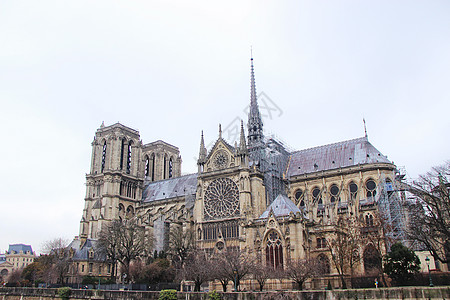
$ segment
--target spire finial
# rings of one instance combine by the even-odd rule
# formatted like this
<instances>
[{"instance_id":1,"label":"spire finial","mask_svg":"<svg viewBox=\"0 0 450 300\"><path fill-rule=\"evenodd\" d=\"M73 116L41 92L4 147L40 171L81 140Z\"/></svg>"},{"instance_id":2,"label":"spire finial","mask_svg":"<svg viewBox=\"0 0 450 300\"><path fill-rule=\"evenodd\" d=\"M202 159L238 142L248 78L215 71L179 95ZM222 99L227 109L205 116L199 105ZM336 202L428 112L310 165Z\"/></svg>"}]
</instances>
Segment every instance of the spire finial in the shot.
<instances>
[{"instance_id":1,"label":"spire finial","mask_svg":"<svg viewBox=\"0 0 450 300\"><path fill-rule=\"evenodd\" d=\"M203 130L202 129L201 138L199 153L199 157L198 162L199 164L204 163L207 155L207 151L205 147L204 140Z\"/></svg>"},{"instance_id":2,"label":"spire finial","mask_svg":"<svg viewBox=\"0 0 450 300\"><path fill-rule=\"evenodd\" d=\"M367 131L365 118L363 116L363 121L364 127L365 135L366 139L368 136Z\"/></svg>"},{"instance_id":3,"label":"spire finial","mask_svg":"<svg viewBox=\"0 0 450 300\"><path fill-rule=\"evenodd\" d=\"M244 154L248 152L247 146L245 138L244 128L243 124L243 120L241 120L241 125L240 140L239 149L241 154Z\"/></svg>"},{"instance_id":4,"label":"spire finial","mask_svg":"<svg viewBox=\"0 0 450 300\"><path fill-rule=\"evenodd\" d=\"M249 112L248 119L248 139L250 148L254 143L259 143L263 138L263 124L257 101L256 87L255 80L253 60L253 56L251 59L251 99Z\"/></svg>"},{"instance_id":5,"label":"spire finial","mask_svg":"<svg viewBox=\"0 0 450 300\"><path fill-rule=\"evenodd\" d=\"M222 138L222 130L220 122L219 125L219 138Z\"/></svg>"}]
</instances>

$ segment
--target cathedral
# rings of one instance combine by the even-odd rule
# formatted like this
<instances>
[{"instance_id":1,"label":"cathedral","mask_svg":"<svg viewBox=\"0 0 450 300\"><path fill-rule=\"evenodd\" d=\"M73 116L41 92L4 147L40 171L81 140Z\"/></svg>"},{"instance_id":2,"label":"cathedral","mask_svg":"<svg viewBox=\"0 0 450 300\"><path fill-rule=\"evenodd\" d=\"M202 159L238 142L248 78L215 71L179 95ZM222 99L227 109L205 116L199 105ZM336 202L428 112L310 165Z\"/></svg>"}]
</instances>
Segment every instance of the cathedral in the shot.
<instances>
[{"instance_id":1,"label":"cathedral","mask_svg":"<svg viewBox=\"0 0 450 300\"><path fill-rule=\"evenodd\" d=\"M292 259L317 258L327 267L326 275L332 276L338 274L327 247L326 238L334 232L339 221L352 218L363 221L368 227L372 226L378 210L396 175L396 166L370 143L367 136L302 150L290 151L274 138L264 137L262 117L258 105L253 63L251 59L250 106L246 127L241 121L239 142L232 145L223 138L220 126L217 139L211 149L206 149L202 132L197 163L199 172L181 176L181 158L179 148L160 140L145 144L141 141L140 132L118 123L108 126L102 124L96 132L92 147L91 167L86 177L85 206L81 218L79 235L71 244L73 260L77 262L73 274L107 276L112 271L95 252L95 244L103 227L113 220L121 220L135 216L140 219L148 234L152 234L154 251L167 250L169 232L174 225L195 231L197 246L209 253L219 253L225 249L235 249L252 252L265 264L278 268L283 267ZM355 269L358 274L364 274L370 271L370 266L363 258ZM370 244L360 244L357 255L363 256L375 246Z\"/></svg>"}]
</instances>

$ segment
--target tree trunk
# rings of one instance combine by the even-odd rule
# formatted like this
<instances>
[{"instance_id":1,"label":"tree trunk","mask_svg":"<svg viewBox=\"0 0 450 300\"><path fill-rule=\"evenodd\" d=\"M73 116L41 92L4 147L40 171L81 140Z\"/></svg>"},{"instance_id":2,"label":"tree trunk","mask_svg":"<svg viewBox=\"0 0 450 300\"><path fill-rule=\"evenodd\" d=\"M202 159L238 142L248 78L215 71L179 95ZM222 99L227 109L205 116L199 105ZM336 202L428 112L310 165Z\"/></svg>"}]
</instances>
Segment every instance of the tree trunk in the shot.
<instances>
[{"instance_id":1,"label":"tree trunk","mask_svg":"<svg viewBox=\"0 0 450 300\"><path fill-rule=\"evenodd\" d=\"M223 287L223 292L227 292L227 286L228 282L221 281L222 289Z\"/></svg>"},{"instance_id":2,"label":"tree trunk","mask_svg":"<svg viewBox=\"0 0 450 300\"><path fill-rule=\"evenodd\" d=\"M342 275L340 276L342 285L342 289L347 289L347 288L344 276Z\"/></svg>"}]
</instances>

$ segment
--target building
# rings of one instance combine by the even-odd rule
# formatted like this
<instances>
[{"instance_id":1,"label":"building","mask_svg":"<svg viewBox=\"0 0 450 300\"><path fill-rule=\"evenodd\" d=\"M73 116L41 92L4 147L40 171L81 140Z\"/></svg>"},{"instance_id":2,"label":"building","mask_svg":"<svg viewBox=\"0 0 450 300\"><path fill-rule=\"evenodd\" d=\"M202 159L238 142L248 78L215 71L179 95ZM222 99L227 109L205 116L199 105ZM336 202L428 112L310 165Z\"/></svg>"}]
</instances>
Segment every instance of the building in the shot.
<instances>
[{"instance_id":1,"label":"building","mask_svg":"<svg viewBox=\"0 0 450 300\"><path fill-rule=\"evenodd\" d=\"M5 254L0 254L0 270L1 280L6 280L8 276L13 270L18 269L22 269L32 263L36 257L35 253L30 245L20 244L11 244Z\"/></svg>"},{"instance_id":2,"label":"building","mask_svg":"<svg viewBox=\"0 0 450 300\"><path fill-rule=\"evenodd\" d=\"M206 149L202 132L200 143L197 173L181 176L181 159L178 148L163 141L158 141L147 144L142 143L139 132L119 123L108 126L103 125L97 130L92 146L92 157L90 173L86 175L86 189L85 206L80 224L80 235L71 246L76 250L89 241L94 245L101 229L110 222L136 216L153 236L155 251L167 250L169 231L176 226L195 231L198 246L209 253L221 252L225 249L237 249L251 253L261 261L276 268L284 267L290 259L312 258L317 259L324 265L329 277L333 279L338 272L332 264L327 242L349 222L358 223L363 234L382 232L376 221L382 208L383 217L397 229L391 235L396 239L401 238L402 218L401 211L391 209L399 206L400 198L395 196L396 166L370 143L367 136L304 150L290 151L279 141L264 136L263 124L257 101L254 68L252 58L250 109L245 130L242 122L239 143L231 146L223 137L220 125L217 140L211 149ZM367 274L373 271L373 259L367 258L376 251L378 257L384 253L389 245L377 245L362 242L353 253L363 258L355 268L356 274ZM317 287L326 283L318 282Z\"/></svg>"}]
</instances>

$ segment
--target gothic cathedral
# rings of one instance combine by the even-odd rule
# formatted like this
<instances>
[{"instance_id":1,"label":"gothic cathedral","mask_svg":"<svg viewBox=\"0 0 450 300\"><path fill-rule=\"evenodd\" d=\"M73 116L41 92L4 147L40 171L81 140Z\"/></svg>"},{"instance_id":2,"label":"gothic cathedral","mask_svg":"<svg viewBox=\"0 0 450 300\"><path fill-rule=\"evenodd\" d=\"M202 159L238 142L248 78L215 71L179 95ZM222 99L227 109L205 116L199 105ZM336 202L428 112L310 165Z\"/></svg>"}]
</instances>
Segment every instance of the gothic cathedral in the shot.
<instances>
[{"instance_id":1,"label":"gothic cathedral","mask_svg":"<svg viewBox=\"0 0 450 300\"><path fill-rule=\"evenodd\" d=\"M367 136L308 149L290 152L277 139L264 137L262 117L258 106L252 58L251 63L251 84L250 107L246 129L241 121L239 144L231 145L223 138L220 126L217 140L211 149L206 149L202 132L200 143L197 173L181 176L181 159L179 149L161 140L146 144L141 141L139 132L118 123L108 126L103 125L96 131L92 147L91 169L86 176L86 188L85 205L80 224L80 233L71 244L74 262L78 259L77 274L86 275L109 275L110 268L103 265L101 257L94 255L96 241L102 228L111 221L136 216L149 234L153 235L153 246L156 251L167 250L169 232L174 225L195 231L197 246L209 253L219 253L225 249L253 252L260 261L276 268L285 266L290 259L316 258L323 263L330 277L338 271L333 267L325 239L336 230L337 223L351 219L361 220L368 229L372 226L378 210L396 175L396 166L391 162L370 143ZM369 272L372 266L362 258L356 268L356 273L363 274ZM368 242L355 250L361 257L375 248Z\"/></svg>"}]
</instances>

